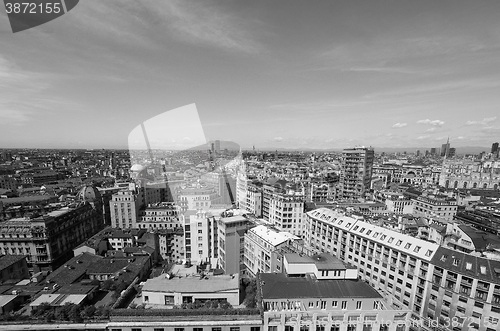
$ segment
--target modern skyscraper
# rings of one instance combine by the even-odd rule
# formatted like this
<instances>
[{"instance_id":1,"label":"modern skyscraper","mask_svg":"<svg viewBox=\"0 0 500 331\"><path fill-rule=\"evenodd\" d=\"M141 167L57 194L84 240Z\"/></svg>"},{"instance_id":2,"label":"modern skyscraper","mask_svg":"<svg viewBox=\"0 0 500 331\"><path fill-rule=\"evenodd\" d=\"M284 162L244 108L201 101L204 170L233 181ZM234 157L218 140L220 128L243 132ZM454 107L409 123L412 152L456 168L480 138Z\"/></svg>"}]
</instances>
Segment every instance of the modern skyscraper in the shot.
<instances>
[{"instance_id":1,"label":"modern skyscraper","mask_svg":"<svg viewBox=\"0 0 500 331\"><path fill-rule=\"evenodd\" d=\"M215 143L215 152L216 154L220 154L221 147L220 146L220 140L216 140Z\"/></svg>"},{"instance_id":2,"label":"modern skyscraper","mask_svg":"<svg viewBox=\"0 0 500 331\"><path fill-rule=\"evenodd\" d=\"M499 151L499 144L500 143L496 142L492 144L491 153L495 153Z\"/></svg>"},{"instance_id":3,"label":"modern skyscraper","mask_svg":"<svg viewBox=\"0 0 500 331\"><path fill-rule=\"evenodd\" d=\"M366 192L370 187L372 175L372 170L374 158L374 152L373 148L358 147L351 149L344 149L342 154L341 167L341 173L340 182L342 191L341 196L344 198L357 198L364 197Z\"/></svg>"},{"instance_id":4,"label":"modern skyscraper","mask_svg":"<svg viewBox=\"0 0 500 331\"><path fill-rule=\"evenodd\" d=\"M448 156L448 155L450 148L449 138L448 137L447 143L443 144L442 145L441 152L441 156Z\"/></svg>"}]
</instances>

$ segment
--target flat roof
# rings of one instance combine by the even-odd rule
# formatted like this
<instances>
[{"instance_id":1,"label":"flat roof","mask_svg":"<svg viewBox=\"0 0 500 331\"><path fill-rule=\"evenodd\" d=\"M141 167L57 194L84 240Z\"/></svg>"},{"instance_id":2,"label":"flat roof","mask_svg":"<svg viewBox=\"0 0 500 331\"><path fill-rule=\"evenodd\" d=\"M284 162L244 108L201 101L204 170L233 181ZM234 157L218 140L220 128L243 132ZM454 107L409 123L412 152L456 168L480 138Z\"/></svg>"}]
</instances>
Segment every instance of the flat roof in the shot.
<instances>
[{"instance_id":1,"label":"flat roof","mask_svg":"<svg viewBox=\"0 0 500 331\"><path fill-rule=\"evenodd\" d=\"M276 246L289 240L298 240L298 237L288 232L281 232L277 230L264 225L259 225L249 230L269 243L274 246Z\"/></svg>"},{"instance_id":2,"label":"flat roof","mask_svg":"<svg viewBox=\"0 0 500 331\"><path fill-rule=\"evenodd\" d=\"M38 306L44 303L48 303L53 306L63 306L68 303L80 304L87 296L87 294L42 294L29 305L32 306Z\"/></svg>"},{"instance_id":3,"label":"flat roof","mask_svg":"<svg viewBox=\"0 0 500 331\"><path fill-rule=\"evenodd\" d=\"M169 279L164 275L151 279L147 280L143 286L142 291L180 293L204 293L221 292L239 289L239 278L238 273L234 275L206 276L202 280L200 276L186 277L176 277Z\"/></svg>"},{"instance_id":4,"label":"flat roof","mask_svg":"<svg viewBox=\"0 0 500 331\"><path fill-rule=\"evenodd\" d=\"M345 279L337 280L319 280L308 277L288 277L284 274L265 273L258 276L260 281L258 283L262 290L262 297L264 300L269 299L287 299L310 298L322 298L326 299L343 298L366 298L381 299L382 297L376 290L361 280L349 280Z\"/></svg>"}]
</instances>

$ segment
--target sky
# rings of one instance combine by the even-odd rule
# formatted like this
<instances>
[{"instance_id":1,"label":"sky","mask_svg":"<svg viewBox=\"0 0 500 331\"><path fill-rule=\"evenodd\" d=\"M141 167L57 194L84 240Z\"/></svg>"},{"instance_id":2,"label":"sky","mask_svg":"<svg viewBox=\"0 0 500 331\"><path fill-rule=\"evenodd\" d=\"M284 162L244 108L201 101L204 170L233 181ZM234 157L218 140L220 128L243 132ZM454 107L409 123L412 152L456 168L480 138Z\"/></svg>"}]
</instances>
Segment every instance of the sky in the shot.
<instances>
[{"instance_id":1,"label":"sky","mask_svg":"<svg viewBox=\"0 0 500 331\"><path fill-rule=\"evenodd\" d=\"M363 145L378 147L438 147L449 138L452 146L489 146L500 138L500 1L420 0L277 1L101 0L82 0L72 11L46 24L13 34L4 11L0 11L0 148L127 148L129 133L149 119L179 107L195 104L206 140L233 140L244 148L343 148ZM195 132L180 124L171 141L172 150L186 148Z\"/></svg>"}]
</instances>

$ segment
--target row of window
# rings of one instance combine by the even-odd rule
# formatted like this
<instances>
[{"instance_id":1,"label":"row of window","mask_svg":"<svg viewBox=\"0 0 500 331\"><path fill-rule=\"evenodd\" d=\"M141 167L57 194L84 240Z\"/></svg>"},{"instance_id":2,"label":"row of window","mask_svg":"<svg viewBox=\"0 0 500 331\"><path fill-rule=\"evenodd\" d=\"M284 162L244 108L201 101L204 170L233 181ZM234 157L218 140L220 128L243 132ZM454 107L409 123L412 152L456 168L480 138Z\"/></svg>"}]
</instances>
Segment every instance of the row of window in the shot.
<instances>
[{"instance_id":1,"label":"row of window","mask_svg":"<svg viewBox=\"0 0 500 331\"><path fill-rule=\"evenodd\" d=\"M180 327L170 328L163 328L159 327L157 328L153 328L153 331L189 331L189 328ZM191 331L222 331L222 327L213 327L204 329L203 327L195 327L191 329L193 330ZM260 327L256 326L254 327L250 327L250 331L260 331ZM240 327L231 327L230 326L229 331L240 331ZM143 331L143 329L141 328L131 328L131 331ZM121 328L112 328L111 331L125 331Z\"/></svg>"}]
</instances>

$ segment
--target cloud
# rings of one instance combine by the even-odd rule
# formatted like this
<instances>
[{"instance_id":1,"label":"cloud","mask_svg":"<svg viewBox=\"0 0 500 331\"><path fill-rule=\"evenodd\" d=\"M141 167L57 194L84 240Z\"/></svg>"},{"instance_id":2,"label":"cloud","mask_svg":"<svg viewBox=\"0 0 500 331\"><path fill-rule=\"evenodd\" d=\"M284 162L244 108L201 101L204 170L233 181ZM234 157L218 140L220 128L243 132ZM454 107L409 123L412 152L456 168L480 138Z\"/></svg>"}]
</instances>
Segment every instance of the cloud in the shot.
<instances>
[{"instance_id":1,"label":"cloud","mask_svg":"<svg viewBox=\"0 0 500 331\"><path fill-rule=\"evenodd\" d=\"M495 117L483 118L482 120L478 121L474 121L470 120L466 122L466 125L487 125L492 122L493 122L497 119L496 115Z\"/></svg>"},{"instance_id":2,"label":"cloud","mask_svg":"<svg viewBox=\"0 0 500 331\"><path fill-rule=\"evenodd\" d=\"M13 62L0 55L0 89L2 93L0 100L0 125L21 125L52 112L56 109L63 107L68 110L76 105L72 102L66 100L59 96L55 96L48 91L52 86L52 84L59 76L52 74L28 71L20 68Z\"/></svg>"},{"instance_id":3,"label":"cloud","mask_svg":"<svg viewBox=\"0 0 500 331\"><path fill-rule=\"evenodd\" d=\"M276 142L282 142L284 139L281 137L275 137L272 139Z\"/></svg>"},{"instance_id":4,"label":"cloud","mask_svg":"<svg viewBox=\"0 0 500 331\"><path fill-rule=\"evenodd\" d=\"M244 27L246 21L224 12L218 8L206 5L199 2L173 1L162 2L164 10L160 13L165 15L170 29L176 33L178 37L184 41L192 43L202 43L222 48L250 53L254 53L258 51L259 47ZM153 6L157 6L156 2Z\"/></svg>"},{"instance_id":5,"label":"cloud","mask_svg":"<svg viewBox=\"0 0 500 331\"><path fill-rule=\"evenodd\" d=\"M439 120L435 120L425 119L423 120L421 120L417 121L417 124L428 124L433 126L437 126L439 127L443 125L444 125L444 121Z\"/></svg>"},{"instance_id":6,"label":"cloud","mask_svg":"<svg viewBox=\"0 0 500 331\"><path fill-rule=\"evenodd\" d=\"M430 128L429 128L424 132L429 133L434 132L438 129L436 127L432 127Z\"/></svg>"},{"instance_id":7,"label":"cloud","mask_svg":"<svg viewBox=\"0 0 500 331\"><path fill-rule=\"evenodd\" d=\"M407 123L398 123L400 122L396 123L393 125L392 124L392 128L402 128L407 126Z\"/></svg>"},{"instance_id":8,"label":"cloud","mask_svg":"<svg viewBox=\"0 0 500 331\"><path fill-rule=\"evenodd\" d=\"M419 136L415 139L420 140L424 140L430 137L429 135L421 135L423 136Z\"/></svg>"}]
</instances>

